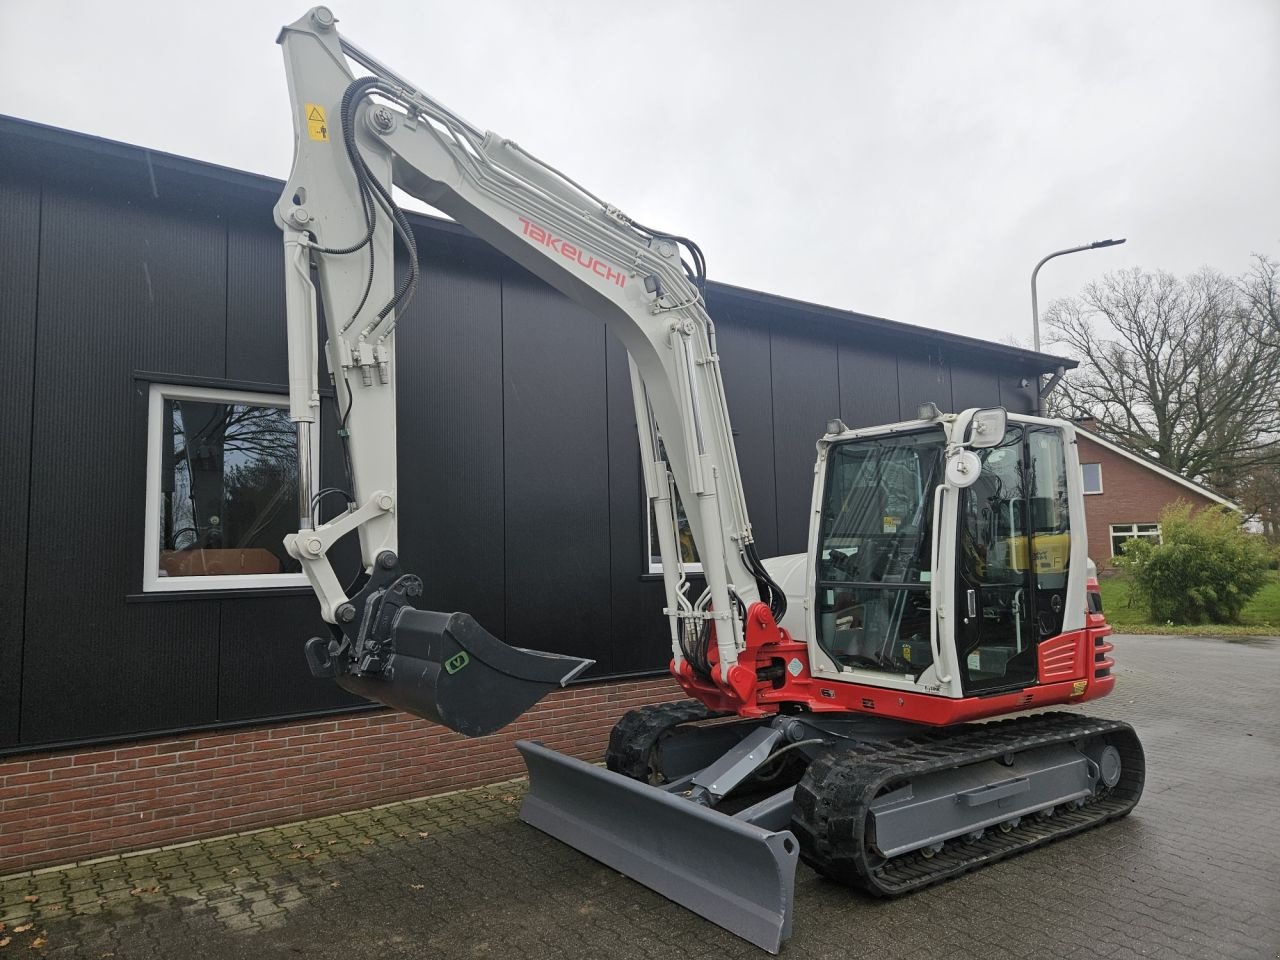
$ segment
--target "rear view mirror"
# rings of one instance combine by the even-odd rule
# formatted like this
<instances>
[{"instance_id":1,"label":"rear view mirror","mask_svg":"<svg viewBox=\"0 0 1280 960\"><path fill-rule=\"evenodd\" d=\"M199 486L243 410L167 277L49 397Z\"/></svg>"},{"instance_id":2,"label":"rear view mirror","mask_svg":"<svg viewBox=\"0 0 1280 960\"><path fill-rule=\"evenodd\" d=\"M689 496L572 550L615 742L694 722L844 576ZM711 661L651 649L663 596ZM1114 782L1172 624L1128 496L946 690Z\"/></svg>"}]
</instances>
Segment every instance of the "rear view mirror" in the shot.
<instances>
[{"instance_id":1,"label":"rear view mirror","mask_svg":"<svg viewBox=\"0 0 1280 960\"><path fill-rule=\"evenodd\" d=\"M1007 426L1007 411L1002 407L978 409L974 412L970 421L968 433L968 446L975 449L983 449L997 446L1004 438Z\"/></svg>"}]
</instances>

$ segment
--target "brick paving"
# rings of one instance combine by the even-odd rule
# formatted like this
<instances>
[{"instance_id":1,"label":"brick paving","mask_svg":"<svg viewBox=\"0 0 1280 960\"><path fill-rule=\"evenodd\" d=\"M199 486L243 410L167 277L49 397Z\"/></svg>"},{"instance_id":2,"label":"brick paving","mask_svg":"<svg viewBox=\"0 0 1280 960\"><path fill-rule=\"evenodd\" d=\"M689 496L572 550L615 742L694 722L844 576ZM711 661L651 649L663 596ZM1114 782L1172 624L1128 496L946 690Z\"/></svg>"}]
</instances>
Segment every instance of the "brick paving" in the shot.
<instances>
[{"instance_id":1,"label":"brick paving","mask_svg":"<svg viewBox=\"0 0 1280 960\"><path fill-rule=\"evenodd\" d=\"M516 820L522 784L517 781L477 790L380 807L238 836L0 879L0 960L7 956L81 958L336 958L570 958L761 957L765 954ZM799 870L794 935L782 955L808 958L982 958L1277 960L1280 947L1280 642L1231 643L1193 638L1124 637L1118 639L1119 679L1116 692L1089 711L1133 722L1146 746L1149 768L1146 794L1130 818L900 900L876 902Z\"/></svg>"}]
</instances>

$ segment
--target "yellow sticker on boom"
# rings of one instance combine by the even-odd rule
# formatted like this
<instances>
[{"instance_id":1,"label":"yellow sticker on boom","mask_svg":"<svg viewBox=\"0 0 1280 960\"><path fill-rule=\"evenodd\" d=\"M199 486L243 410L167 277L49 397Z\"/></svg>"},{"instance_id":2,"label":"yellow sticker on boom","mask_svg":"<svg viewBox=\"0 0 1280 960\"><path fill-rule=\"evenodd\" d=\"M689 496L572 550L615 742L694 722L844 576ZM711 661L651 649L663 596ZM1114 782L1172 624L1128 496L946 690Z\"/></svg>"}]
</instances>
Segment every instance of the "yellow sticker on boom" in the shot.
<instances>
[{"instance_id":1,"label":"yellow sticker on boom","mask_svg":"<svg viewBox=\"0 0 1280 960\"><path fill-rule=\"evenodd\" d=\"M318 104L306 103L304 107L306 114L308 131L310 139L318 141L329 141L329 134L324 107Z\"/></svg>"}]
</instances>

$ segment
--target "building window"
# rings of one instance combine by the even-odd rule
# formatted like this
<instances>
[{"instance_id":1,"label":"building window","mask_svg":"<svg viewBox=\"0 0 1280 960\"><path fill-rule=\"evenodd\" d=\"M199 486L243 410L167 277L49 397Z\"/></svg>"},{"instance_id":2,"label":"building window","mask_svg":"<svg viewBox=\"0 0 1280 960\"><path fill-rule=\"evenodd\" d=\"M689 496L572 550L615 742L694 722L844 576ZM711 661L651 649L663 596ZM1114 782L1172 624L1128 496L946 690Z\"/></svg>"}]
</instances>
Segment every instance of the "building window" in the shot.
<instances>
[{"instance_id":1,"label":"building window","mask_svg":"<svg viewBox=\"0 0 1280 960\"><path fill-rule=\"evenodd\" d=\"M1133 523L1129 524L1110 524L1111 545L1112 555L1117 557L1123 553L1123 544L1130 539L1150 540L1156 543L1160 543L1160 525L1156 523Z\"/></svg>"},{"instance_id":2,"label":"building window","mask_svg":"<svg viewBox=\"0 0 1280 960\"><path fill-rule=\"evenodd\" d=\"M677 542L685 572L702 572L702 567L683 503L677 490L674 494L674 501L677 524ZM646 511L648 566L649 573L663 573L663 565L657 529L654 520L655 511L651 503ZM665 445L655 426L654 430L659 458L665 462L666 458Z\"/></svg>"},{"instance_id":3,"label":"building window","mask_svg":"<svg viewBox=\"0 0 1280 960\"><path fill-rule=\"evenodd\" d=\"M147 591L273 587L307 584L298 562L285 553L283 537L298 528L296 433L288 415L287 396L229 390L152 384L149 391L145 545L143 589Z\"/></svg>"},{"instance_id":4,"label":"building window","mask_svg":"<svg viewBox=\"0 0 1280 960\"><path fill-rule=\"evenodd\" d=\"M678 530L677 541L685 572L702 572L702 567L687 519L683 504L676 492L675 500ZM663 573L663 565L657 531L654 521L654 510L651 505L647 513L648 521L648 533L649 573Z\"/></svg>"},{"instance_id":5,"label":"building window","mask_svg":"<svg viewBox=\"0 0 1280 960\"><path fill-rule=\"evenodd\" d=\"M1081 467L1083 482L1083 493L1088 494L1103 494L1101 463L1082 463Z\"/></svg>"}]
</instances>

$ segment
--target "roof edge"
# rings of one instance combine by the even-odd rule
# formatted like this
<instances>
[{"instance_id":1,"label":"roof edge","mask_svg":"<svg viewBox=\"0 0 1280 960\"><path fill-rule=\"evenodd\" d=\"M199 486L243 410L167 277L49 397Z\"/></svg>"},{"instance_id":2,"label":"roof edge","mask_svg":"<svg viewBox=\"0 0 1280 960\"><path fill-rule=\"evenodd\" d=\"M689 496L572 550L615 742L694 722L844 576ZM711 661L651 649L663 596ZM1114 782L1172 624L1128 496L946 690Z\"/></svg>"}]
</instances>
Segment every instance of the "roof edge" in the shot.
<instances>
[{"instance_id":1,"label":"roof edge","mask_svg":"<svg viewBox=\"0 0 1280 960\"><path fill-rule=\"evenodd\" d=\"M1245 511L1241 505L1222 496L1204 485L1188 479L1151 459L1121 446L1075 423L1075 430L1093 442L1177 483L1203 496L1244 515Z\"/></svg>"},{"instance_id":2,"label":"roof edge","mask_svg":"<svg viewBox=\"0 0 1280 960\"><path fill-rule=\"evenodd\" d=\"M862 313L715 280L708 282L715 293L785 309L793 309L824 318L854 324L895 337L924 337L932 341L974 353L1016 361L1031 371L1052 372L1059 368L1074 369L1079 361ZM59 148L86 152L103 151L123 159L139 153L150 163L169 167L186 175L204 178L227 186L279 194L285 183L281 179L134 144L76 131L0 113L0 137L14 136L45 143ZM456 222L440 216L409 210L409 218L428 228L470 237L475 236Z\"/></svg>"},{"instance_id":3,"label":"roof edge","mask_svg":"<svg viewBox=\"0 0 1280 960\"><path fill-rule=\"evenodd\" d=\"M1080 364L1077 360L927 327L920 326L847 309L753 289L720 281L709 281L709 285L718 292L758 302L762 300L778 305L877 329L889 335L918 337L923 334L930 339L971 351L1001 356L1035 366L1038 372L1051 373L1061 367L1068 370L1077 368Z\"/></svg>"}]
</instances>

